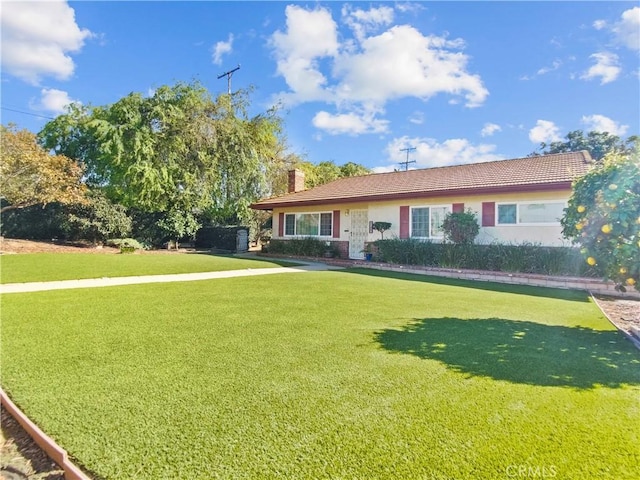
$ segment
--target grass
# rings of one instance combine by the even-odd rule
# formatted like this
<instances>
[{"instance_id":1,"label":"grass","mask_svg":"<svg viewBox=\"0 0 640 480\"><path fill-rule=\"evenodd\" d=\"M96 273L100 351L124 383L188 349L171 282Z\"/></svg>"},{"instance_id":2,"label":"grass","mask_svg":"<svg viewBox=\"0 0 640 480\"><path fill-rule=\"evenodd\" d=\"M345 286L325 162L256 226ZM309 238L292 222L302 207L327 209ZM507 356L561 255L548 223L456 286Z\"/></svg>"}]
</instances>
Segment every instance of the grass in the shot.
<instances>
[{"instance_id":1,"label":"grass","mask_svg":"<svg viewBox=\"0 0 640 480\"><path fill-rule=\"evenodd\" d=\"M16 283L112 277L203 272L253 268L266 268L280 266L294 266L291 262L245 259L222 255L196 254L145 254L137 255L74 253L70 254L50 253L34 253L36 254L3 255L1 259L0 283Z\"/></svg>"},{"instance_id":2,"label":"grass","mask_svg":"<svg viewBox=\"0 0 640 480\"><path fill-rule=\"evenodd\" d=\"M222 280L5 295L2 300L2 383L16 403L99 479L192 478L506 479L521 468L544 471L563 479L634 479L640 459L638 428L640 381L640 353L607 322L583 292L500 286L453 280L435 283L418 276L348 271L236 278Z\"/></svg>"}]
</instances>

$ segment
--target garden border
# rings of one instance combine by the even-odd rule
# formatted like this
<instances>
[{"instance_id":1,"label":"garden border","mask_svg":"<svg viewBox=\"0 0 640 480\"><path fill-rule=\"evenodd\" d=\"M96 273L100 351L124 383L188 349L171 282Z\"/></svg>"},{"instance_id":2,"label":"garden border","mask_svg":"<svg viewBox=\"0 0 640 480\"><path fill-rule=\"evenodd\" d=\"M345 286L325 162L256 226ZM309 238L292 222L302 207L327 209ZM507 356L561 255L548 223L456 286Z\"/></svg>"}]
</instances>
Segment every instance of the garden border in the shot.
<instances>
[{"instance_id":1,"label":"garden border","mask_svg":"<svg viewBox=\"0 0 640 480\"><path fill-rule=\"evenodd\" d=\"M65 480L92 480L86 474L69 459L67 452L58 445L52 438L47 435L24 414L9 398L3 389L0 388L0 401L7 411L22 427L26 432L43 451L57 464L63 469Z\"/></svg>"},{"instance_id":2,"label":"garden border","mask_svg":"<svg viewBox=\"0 0 640 480\"><path fill-rule=\"evenodd\" d=\"M596 278L560 276L551 276L536 274L459 269L454 269L409 265L391 264L361 260L328 259L323 258L298 257L264 253L258 253L259 256L266 257L306 260L324 263L335 266L366 268L378 270L409 273L467 280L493 282L507 284L545 287L576 290L583 290L591 293L621 298L640 300L640 292L631 288L625 293L617 291L613 282L601 280Z\"/></svg>"}]
</instances>

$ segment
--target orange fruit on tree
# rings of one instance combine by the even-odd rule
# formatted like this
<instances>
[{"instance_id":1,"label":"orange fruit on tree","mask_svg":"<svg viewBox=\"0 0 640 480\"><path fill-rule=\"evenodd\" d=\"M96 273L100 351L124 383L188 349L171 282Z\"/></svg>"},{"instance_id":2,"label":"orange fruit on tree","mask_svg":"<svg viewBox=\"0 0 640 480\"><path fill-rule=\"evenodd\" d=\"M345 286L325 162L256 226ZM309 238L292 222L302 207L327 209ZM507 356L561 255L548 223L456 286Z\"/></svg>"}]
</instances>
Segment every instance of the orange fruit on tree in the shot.
<instances>
[{"instance_id":1,"label":"orange fruit on tree","mask_svg":"<svg viewBox=\"0 0 640 480\"><path fill-rule=\"evenodd\" d=\"M586 261L590 266L594 266L597 263L595 258L593 257L588 257Z\"/></svg>"}]
</instances>

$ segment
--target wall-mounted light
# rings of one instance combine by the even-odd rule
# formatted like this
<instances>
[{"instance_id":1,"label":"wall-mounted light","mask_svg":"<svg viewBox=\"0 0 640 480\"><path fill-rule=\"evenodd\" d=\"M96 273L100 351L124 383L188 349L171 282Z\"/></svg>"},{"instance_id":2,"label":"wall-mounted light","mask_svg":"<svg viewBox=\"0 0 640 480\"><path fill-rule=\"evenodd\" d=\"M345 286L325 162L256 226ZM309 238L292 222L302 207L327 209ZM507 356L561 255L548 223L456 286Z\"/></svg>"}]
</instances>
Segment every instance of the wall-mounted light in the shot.
<instances>
[{"instance_id":1,"label":"wall-mounted light","mask_svg":"<svg viewBox=\"0 0 640 480\"><path fill-rule=\"evenodd\" d=\"M350 212L350 209L346 209L345 212L345 216L349 216Z\"/></svg>"}]
</instances>

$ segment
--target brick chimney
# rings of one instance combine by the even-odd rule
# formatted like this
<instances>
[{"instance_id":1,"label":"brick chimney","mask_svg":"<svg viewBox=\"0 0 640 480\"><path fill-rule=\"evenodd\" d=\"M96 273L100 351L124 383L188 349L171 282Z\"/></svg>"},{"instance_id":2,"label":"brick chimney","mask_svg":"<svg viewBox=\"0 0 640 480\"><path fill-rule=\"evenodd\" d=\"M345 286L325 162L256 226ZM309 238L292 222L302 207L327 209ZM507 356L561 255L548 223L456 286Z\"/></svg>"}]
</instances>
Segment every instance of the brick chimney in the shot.
<instances>
[{"instance_id":1,"label":"brick chimney","mask_svg":"<svg viewBox=\"0 0 640 480\"><path fill-rule=\"evenodd\" d=\"M303 171L296 169L288 171L288 193L294 193L299 192L305 190L305 175Z\"/></svg>"}]
</instances>

